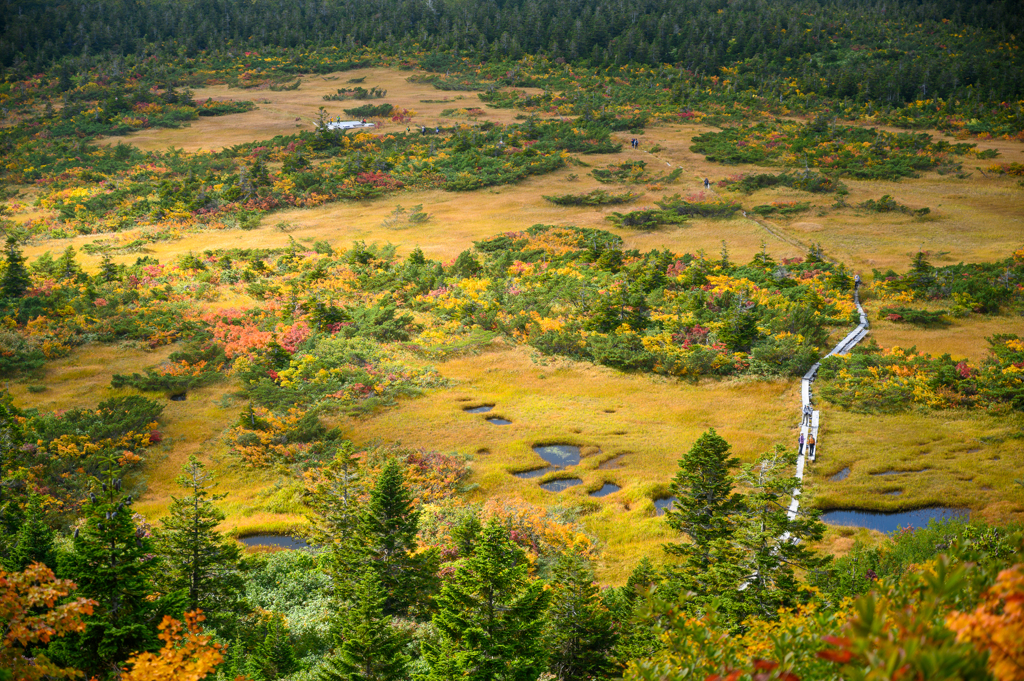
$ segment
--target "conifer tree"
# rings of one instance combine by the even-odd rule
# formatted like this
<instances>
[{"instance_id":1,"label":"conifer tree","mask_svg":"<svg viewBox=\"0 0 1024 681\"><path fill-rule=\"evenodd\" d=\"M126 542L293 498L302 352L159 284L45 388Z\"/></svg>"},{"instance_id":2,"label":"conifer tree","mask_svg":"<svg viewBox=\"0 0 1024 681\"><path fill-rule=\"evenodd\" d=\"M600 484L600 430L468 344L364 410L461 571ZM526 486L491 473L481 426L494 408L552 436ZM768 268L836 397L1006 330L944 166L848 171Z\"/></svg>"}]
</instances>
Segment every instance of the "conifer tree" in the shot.
<instances>
[{"instance_id":1,"label":"conifer tree","mask_svg":"<svg viewBox=\"0 0 1024 681\"><path fill-rule=\"evenodd\" d=\"M618 637L614 653L616 661L621 664L652 653L660 647L658 638L649 621L643 620L638 616L643 600L642 593L661 582L663 576L648 557L644 557L633 570L624 586L609 590L605 599L617 625Z\"/></svg>"},{"instance_id":2,"label":"conifer tree","mask_svg":"<svg viewBox=\"0 0 1024 681\"><path fill-rule=\"evenodd\" d=\"M24 295L30 285L30 277L25 264L25 260L14 237L7 237L5 249L5 266L3 277L0 281L0 297L11 299L17 299Z\"/></svg>"},{"instance_id":3,"label":"conifer tree","mask_svg":"<svg viewBox=\"0 0 1024 681\"><path fill-rule=\"evenodd\" d=\"M170 604L167 599L150 599L154 591L152 584L158 566L152 541L142 529L137 527L131 511L131 497L122 494L115 459L107 460L108 473L83 506L85 522L75 534L73 549L63 569L78 585L78 595L98 601L93 613L85 619L86 627L80 634L59 640L54 645L54 657L88 673L102 675L113 672L134 652L157 650L160 646L156 629L160 615Z\"/></svg>"},{"instance_id":4,"label":"conifer tree","mask_svg":"<svg viewBox=\"0 0 1024 681\"><path fill-rule=\"evenodd\" d=\"M248 659L247 674L256 681L260 679L271 681L293 673L298 670L298 663L295 657L294 649L289 634L281 616L273 616L268 624L266 636L256 647Z\"/></svg>"},{"instance_id":5,"label":"conifer tree","mask_svg":"<svg viewBox=\"0 0 1024 681\"><path fill-rule=\"evenodd\" d=\"M677 498L672 508L667 510L665 516L670 527L686 535L691 541L687 543L669 544L664 547L668 553L681 556L696 569L704 572L710 565L714 542L729 538L733 530L732 518L739 509L740 497L732 492L733 486L730 470L738 465L738 459L729 457L731 446L711 428L700 437L679 461L679 469L671 485L671 492Z\"/></svg>"},{"instance_id":6,"label":"conifer tree","mask_svg":"<svg viewBox=\"0 0 1024 681\"><path fill-rule=\"evenodd\" d=\"M209 623L219 629L235 619L244 588L244 583L238 571L241 557L236 541L225 538L215 529L226 515L213 504L226 496L210 493L216 485L213 474L192 454L182 468L182 474L176 480L177 484L190 492L187 496L180 498L173 497L168 515L161 520L163 528L158 534L159 545L166 560L165 583L169 591L184 590L187 594L189 610L202 609Z\"/></svg>"},{"instance_id":7,"label":"conifer tree","mask_svg":"<svg viewBox=\"0 0 1024 681\"><path fill-rule=\"evenodd\" d=\"M612 616L600 598L600 590L594 580L593 567L587 559L577 554L568 553L559 556L553 571L551 605L548 613L545 637L550 655L549 670L561 681L583 681L610 677L614 666L612 656L617 637Z\"/></svg>"},{"instance_id":8,"label":"conifer tree","mask_svg":"<svg viewBox=\"0 0 1024 681\"><path fill-rule=\"evenodd\" d=\"M46 524L40 495L33 494L24 515L24 520L18 529L10 557L6 562L8 569L12 571L20 571L37 562L42 563L50 567L55 566L55 556L53 543L54 531Z\"/></svg>"},{"instance_id":9,"label":"conifer tree","mask_svg":"<svg viewBox=\"0 0 1024 681\"><path fill-rule=\"evenodd\" d=\"M796 568L811 570L819 568L828 560L814 554L808 547L808 542L820 539L824 533L824 525L814 516L803 511L790 520L787 510L794 490L799 494L801 482L791 474L795 468L796 456L778 445L774 451L762 455L755 464L744 465L737 481L751 489L744 497L744 506L734 539L741 552L739 564L743 569L743 588L737 592L743 603L744 614L761 618L774 619L780 608L792 608L809 597L809 593L800 590L795 573Z\"/></svg>"},{"instance_id":10,"label":"conifer tree","mask_svg":"<svg viewBox=\"0 0 1024 681\"><path fill-rule=\"evenodd\" d=\"M430 670L427 678L431 681L534 681L544 668L547 656L541 635L549 596L542 583L529 577L526 554L510 540L507 530L493 519L483 528L473 555L460 560L452 579L445 583L437 600L438 611L432 619L440 639L423 645L424 655Z\"/></svg>"},{"instance_id":11,"label":"conifer tree","mask_svg":"<svg viewBox=\"0 0 1024 681\"><path fill-rule=\"evenodd\" d=\"M358 527L358 549L361 555L361 562L375 573L386 596L385 612L389 614L404 614L432 590L436 565L435 553L429 552L417 555L417 536L420 514L405 483L403 467L394 457L386 462L377 479L364 512L360 515Z\"/></svg>"},{"instance_id":12,"label":"conifer tree","mask_svg":"<svg viewBox=\"0 0 1024 681\"><path fill-rule=\"evenodd\" d=\"M409 678L408 670L409 656L403 653L407 638L392 626L392 618L384 614L385 596L376 573L368 569L362 576L356 589L351 607L341 615L340 632L340 644L319 675L320 681L404 681Z\"/></svg>"}]
</instances>

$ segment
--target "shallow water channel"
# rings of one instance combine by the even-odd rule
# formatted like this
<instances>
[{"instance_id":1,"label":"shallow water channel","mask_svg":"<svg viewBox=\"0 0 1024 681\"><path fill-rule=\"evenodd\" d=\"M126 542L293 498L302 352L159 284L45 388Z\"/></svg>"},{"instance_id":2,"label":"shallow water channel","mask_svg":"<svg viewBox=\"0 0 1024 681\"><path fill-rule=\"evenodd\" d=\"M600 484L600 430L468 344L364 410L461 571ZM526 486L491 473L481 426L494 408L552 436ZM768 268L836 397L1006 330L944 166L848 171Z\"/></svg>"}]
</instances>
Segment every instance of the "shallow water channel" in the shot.
<instances>
[{"instance_id":1,"label":"shallow water channel","mask_svg":"<svg viewBox=\"0 0 1024 681\"><path fill-rule=\"evenodd\" d=\"M582 479L578 478L568 478L566 479L557 479L542 483L538 486L547 491L554 492L560 492L570 487L582 484Z\"/></svg>"}]
</instances>

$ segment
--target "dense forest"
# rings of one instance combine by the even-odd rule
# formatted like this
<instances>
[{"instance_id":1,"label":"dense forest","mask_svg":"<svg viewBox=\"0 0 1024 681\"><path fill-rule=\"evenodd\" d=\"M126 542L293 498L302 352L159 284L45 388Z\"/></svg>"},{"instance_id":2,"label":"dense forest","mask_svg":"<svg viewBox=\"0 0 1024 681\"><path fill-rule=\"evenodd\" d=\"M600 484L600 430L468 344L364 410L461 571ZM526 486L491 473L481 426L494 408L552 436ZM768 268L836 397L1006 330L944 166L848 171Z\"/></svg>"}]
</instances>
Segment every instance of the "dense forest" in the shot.
<instances>
[{"instance_id":1,"label":"dense forest","mask_svg":"<svg viewBox=\"0 0 1024 681\"><path fill-rule=\"evenodd\" d=\"M1024 95L1024 67L1019 50L1024 21L1015 0L876 1L768 0L648 0L630 3L581 0L553 3L525 0L470 2L463 0L333 0L282 5L272 0L126 3L110 0L83 4L4 0L0 14L0 65L27 75L56 61L107 54L140 55L152 51L193 56L201 52L265 47L306 48L328 45L365 46L396 52L426 49L465 55L477 60L516 59L528 53L593 66L672 63L697 74L718 75L724 67L736 73L738 85L745 88L767 80L797 78L803 90L833 97L896 103L932 98L1015 100Z\"/></svg>"},{"instance_id":2,"label":"dense forest","mask_svg":"<svg viewBox=\"0 0 1024 681\"><path fill-rule=\"evenodd\" d=\"M866 543L839 532L842 557L829 556L819 511L787 512L801 485L792 448L779 442L744 463L714 427L676 446L672 467L621 508L631 521L661 522L655 502L664 501L665 544L631 562L621 584L599 583L603 544L586 523L603 506L586 496L542 506L514 496L479 495L471 456L376 441L357 445L339 425L451 386L433 363L478 352L495 341L535 353L537 365L563 361L663 382L785 385L820 361L820 396L857 415L938 413L1014 425L1024 411L1024 339L993 333L986 358L971 361L866 343L847 356L821 357L858 319L852 271L814 243L798 257L774 258L765 244L745 263L729 252L627 248L625 238L754 216L784 221L803 214L929 219L930 208L905 206L888 193L851 205L849 183L898 183L931 173L961 182L972 174L963 167L1000 155L973 142L1024 140L1024 18L1016 0L565 0L245 0L55 2L0 0L0 235L0 378L41 394L52 363L99 346L163 358L129 373L103 373L108 399L68 409L19 408L6 382L0 390L0 680L461 681L1024 679L1024 528L954 518ZM466 243L450 261L362 240L345 247L276 228L280 246L200 249L157 258L147 248L199 235L266 229L275 211L394 199L406 191L457 193L499 189L563 171L600 188L538 197L539 205L617 207L599 218L606 229L534 223ZM334 133L323 107L313 127L210 151L148 150L98 139L254 111L256 90L299 90L306 74L342 74L369 67L391 68L416 85L476 94L431 133L379 85L355 77L322 98L391 129ZM940 329L966 317L987 323L1024 314L1023 247L989 262L950 264L918 249L904 273L876 268L870 287L880 321ZM167 404L216 385L229 421L200 457L180 455L165 513L145 516L134 508L150 492L148 474L177 444L165 440ZM216 487L224 474L237 485L279 479L260 504L302 519L303 550L246 552L223 528L228 500ZM682 123L707 126L686 145L710 164L759 166L684 196L679 167L618 158L622 137ZM568 484L572 471L520 462L500 474ZM436 219L421 206L396 206L385 223L410 230ZM1024 170L1013 161L975 169L1009 186ZM195 87L238 87L239 100L196 99ZM749 197L769 187L794 192L801 200L764 203ZM505 123L477 119L478 106L509 113ZM46 240L63 249L26 258L26 249ZM660 199L633 207L646 190Z\"/></svg>"}]
</instances>

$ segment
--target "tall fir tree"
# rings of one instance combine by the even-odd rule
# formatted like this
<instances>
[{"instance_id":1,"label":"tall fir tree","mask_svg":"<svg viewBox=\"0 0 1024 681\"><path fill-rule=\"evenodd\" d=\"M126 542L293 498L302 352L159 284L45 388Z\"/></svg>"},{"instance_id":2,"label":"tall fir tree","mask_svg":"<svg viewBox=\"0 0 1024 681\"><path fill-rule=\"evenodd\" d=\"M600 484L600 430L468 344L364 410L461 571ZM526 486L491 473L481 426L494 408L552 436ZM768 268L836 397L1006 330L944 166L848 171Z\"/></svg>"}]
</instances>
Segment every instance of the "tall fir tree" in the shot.
<instances>
[{"instance_id":1,"label":"tall fir tree","mask_svg":"<svg viewBox=\"0 0 1024 681\"><path fill-rule=\"evenodd\" d=\"M661 583L663 576L648 557L644 557L633 570L624 586L608 590L605 595L605 599L615 620L618 635L614 654L617 664L625 665L629 660L651 654L660 647L658 637L652 627L650 622L640 616L640 611L645 599L644 594L653 587Z\"/></svg>"},{"instance_id":2,"label":"tall fir tree","mask_svg":"<svg viewBox=\"0 0 1024 681\"><path fill-rule=\"evenodd\" d=\"M592 566L589 560L577 554L568 553L559 556L554 568L551 583L552 598L546 621L545 638L550 655L549 670L561 681L581 681L610 678L614 670L613 652L618 638L613 618L600 596L600 589L596 583Z\"/></svg>"},{"instance_id":3,"label":"tall fir tree","mask_svg":"<svg viewBox=\"0 0 1024 681\"><path fill-rule=\"evenodd\" d=\"M424 657L429 667L428 681L534 681L546 666L547 655L541 635L550 595L541 581L530 579L527 557L524 552L510 540L507 530L494 519L484 526L472 555L460 560L452 578L445 583L437 600L438 612L432 617L439 639L423 645Z\"/></svg>"},{"instance_id":4,"label":"tall fir tree","mask_svg":"<svg viewBox=\"0 0 1024 681\"><path fill-rule=\"evenodd\" d=\"M158 546L165 560L164 585L169 591L182 590L186 592L189 610L202 609L209 623L223 633L237 620L244 589L244 581L239 572L241 553L236 542L222 536L215 528L224 520L225 514L214 505L226 495L212 494L214 475L192 454L182 468L182 474L176 479L177 485L189 491L188 495L181 498L173 497L168 515L161 520L162 528L157 534Z\"/></svg>"},{"instance_id":5,"label":"tall fir tree","mask_svg":"<svg viewBox=\"0 0 1024 681\"><path fill-rule=\"evenodd\" d=\"M385 613L403 615L412 607L426 600L432 591L437 567L435 553L431 551L416 553L420 513L406 485L403 466L396 458L391 458L385 464L379 474L365 509L360 516L357 531L360 562L375 573L386 596Z\"/></svg>"},{"instance_id":6,"label":"tall fir tree","mask_svg":"<svg viewBox=\"0 0 1024 681\"><path fill-rule=\"evenodd\" d=\"M78 584L78 595L98 601L92 615L85 618L86 628L79 634L60 639L50 646L54 657L101 679L118 673L121 664L134 652L157 650L160 646L156 626L163 614L179 614L185 604L166 598L152 598L155 591L153 584L158 568L152 539L135 522L131 509L132 497L122 494L116 459L108 458L105 479L83 505L84 523L75 534L72 552L61 565L63 573Z\"/></svg>"},{"instance_id":7,"label":"tall fir tree","mask_svg":"<svg viewBox=\"0 0 1024 681\"><path fill-rule=\"evenodd\" d=\"M17 531L9 557L5 562L10 571L19 571L23 570L33 563L42 563L51 568L55 567L54 532L46 522L41 495L33 494L24 513L24 519Z\"/></svg>"},{"instance_id":8,"label":"tall fir tree","mask_svg":"<svg viewBox=\"0 0 1024 681\"><path fill-rule=\"evenodd\" d=\"M246 674L255 681L274 681L282 677L296 672L299 668L290 634L286 627L282 616L274 615L267 624L267 632L262 641L257 644L247 660Z\"/></svg>"},{"instance_id":9,"label":"tall fir tree","mask_svg":"<svg viewBox=\"0 0 1024 681\"><path fill-rule=\"evenodd\" d=\"M375 571L367 570L363 574L355 591L351 607L340 615L340 634L336 651L321 670L319 676L320 681L404 681L409 678L409 656L403 652L408 639L392 625L392 617L383 613L386 599Z\"/></svg>"},{"instance_id":10,"label":"tall fir tree","mask_svg":"<svg viewBox=\"0 0 1024 681\"><path fill-rule=\"evenodd\" d=\"M25 260L18 246L17 240L13 236L7 238L5 248L5 266L2 279L0 279L0 298L15 299L22 297L30 285L30 276L25 264Z\"/></svg>"},{"instance_id":11,"label":"tall fir tree","mask_svg":"<svg viewBox=\"0 0 1024 681\"><path fill-rule=\"evenodd\" d=\"M816 555L807 544L820 539L826 530L815 514L802 511L790 519L788 508L792 495L801 493L801 481L792 475L796 462L796 455L777 445L774 451L762 455L756 463L744 465L736 480L750 490L744 497L744 508L733 540L741 552L739 564L744 571L742 588L738 590L745 615L766 619L775 619L780 608L791 608L809 599L810 593L799 586L795 570L818 570L829 560Z\"/></svg>"},{"instance_id":12,"label":"tall fir tree","mask_svg":"<svg viewBox=\"0 0 1024 681\"><path fill-rule=\"evenodd\" d=\"M739 509L740 496L734 493L730 470L738 465L738 459L730 457L731 446L711 428L701 435L679 462L679 470L671 483L671 492L677 498L672 508L666 511L666 521L671 528L687 536L691 542L664 545L669 554L682 556L690 567L699 571L705 571L710 567L714 542L730 538L733 528L733 517Z\"/></svg>"}]
</instances>

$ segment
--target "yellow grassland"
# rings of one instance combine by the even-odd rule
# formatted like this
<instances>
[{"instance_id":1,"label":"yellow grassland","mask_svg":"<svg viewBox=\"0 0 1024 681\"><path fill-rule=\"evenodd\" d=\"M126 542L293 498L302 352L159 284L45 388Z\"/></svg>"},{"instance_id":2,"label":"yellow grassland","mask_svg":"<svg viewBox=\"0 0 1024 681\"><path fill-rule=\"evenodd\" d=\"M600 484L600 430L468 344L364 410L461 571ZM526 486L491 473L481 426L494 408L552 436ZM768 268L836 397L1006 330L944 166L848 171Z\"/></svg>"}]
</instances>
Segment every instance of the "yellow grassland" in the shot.
<instances>
[{"instance_id":1,"label":"yellow grassland","mask_svg":"<svg viewBox=\"0 0 1024 681\"><path fill-rule=\"evenodd\" d=\"M707 381L696 385L549 358L499 341L481 352L437 363L436 368L454 384L372 415L339 420L350 438L362 444L379 440L473 456L470 500L514 495L539 504L587 504L591 511L583 523L604 545L598 574L607 583L620 583L642 555L658 555L658 545L672 538L662 519L655 517L651 499L664 494L681 455L707 427L716 427L745 462L778 443L794 445L800 398L798 381ZM640 158L660 174L681 166L684 175L673 185L632 188L645 194L629 208L563 208L543 200L542 194L583 193L602 186L577 165L515 185L465 193L413 190L374 200L283 211L267 216L257 231L204 231L149 246L147 252L165 262L180 254L218 248L285 246L292 237L305 244L320 239L342 248L357 240L394 243L403 255L419 245L429 257L448 261L479 239L541 223L603 228L621 235L629 248L718 253L724 240L734 261L747 261L765 245L775 259L805 255L803 246L816 243L870 280L871 268L905 270L913 251L928 249L935 264L1001 259L1024 243L1024 193L1015 180L976 172L966 179L934 174L901 182L848 181L850 206L888 193L910 208L931 207L927 218L831 208L834 198L774 188L748 196L713 190L748 207L773 201L811 201L813 209L795 218L765 221L781 239L750 219L700 220L644 234L616 228L603 219L610 211L650 206L664 195L699 193L703 179L771 169L713 164L689 150L691 138L709 127L661 123L642 134L640 151L582 158L593 167ZM1021 491L1013 482L1022 467L1020 420L974 412L912 412L885 416L852 414L830 405L824 414L820 458L808 471L808 503L893 509L941 503L966 506L991 521L1021 517ZM185 402L168 402L161 426L166 440L152 449L146 467L147 492L137 508L154 521L166 511L180 464L193 452L219 472L228 518L223 528L235 533L286 532L303 523L294 483L277 472L255 473L241 469L226 453L223 437L242 407L230 380L190 392ZM202 119L178 130L148 130L108 142L126 141L146 149L214 149L310 128L321 105L334 115L359 103L322 101L350 78L366 76L364 85L388 89L386 101L418 112L411 125L446 125L442 109L482 105L473 93L448 93L405 81L409 72L370 68L359 72L306 77L298 91L244 91L221 86L196 90L195 98L253 99L260 108L247 114ZM170 350L88 346L48 366L43 376L7 382L19 406L46 408L90 407L111 394L109 377L159 363ZM874 320L878 302L869 301L874 337L883 345L917 345L919 350L981 360L987 335L1024 330L1020 318L969 316L948 329L922 330ZM517 479L509 473L541 464L531 445L558 442L582 445L587 453L577 470L584 483L555 495L538 488L539 479ZM398 204L407 207L421 203L431 220L404 229L383 225ZM25 249L30 257L101 239L104 235L34 242ZM832 529L823 546L842 553L863 531ZM1001 150L1000 163L1024 159L1020 143L992 140L978 145ZM486 109L482 120L511 123L516 111ZM586 495L608 481L623 489L599 500ZM871 478L871 471L924 468L924 473ZM599 462L623 452L622 468L597 471ZM491 414L469 414L463 407L494 403ZM841 483L826 478L847 465L853 473ZM499 427L485 421L487 415L506 417L513 424ZM99 257L80 255L89 269L97 268ZM881 494L897 487L905 491L899 498ZM967 159L965 170L990 163ZM29 393L32 384L47 385L45 392ZM449 103L423 104L420 99L447 99Z\"/></svg>"}]
</instances>

